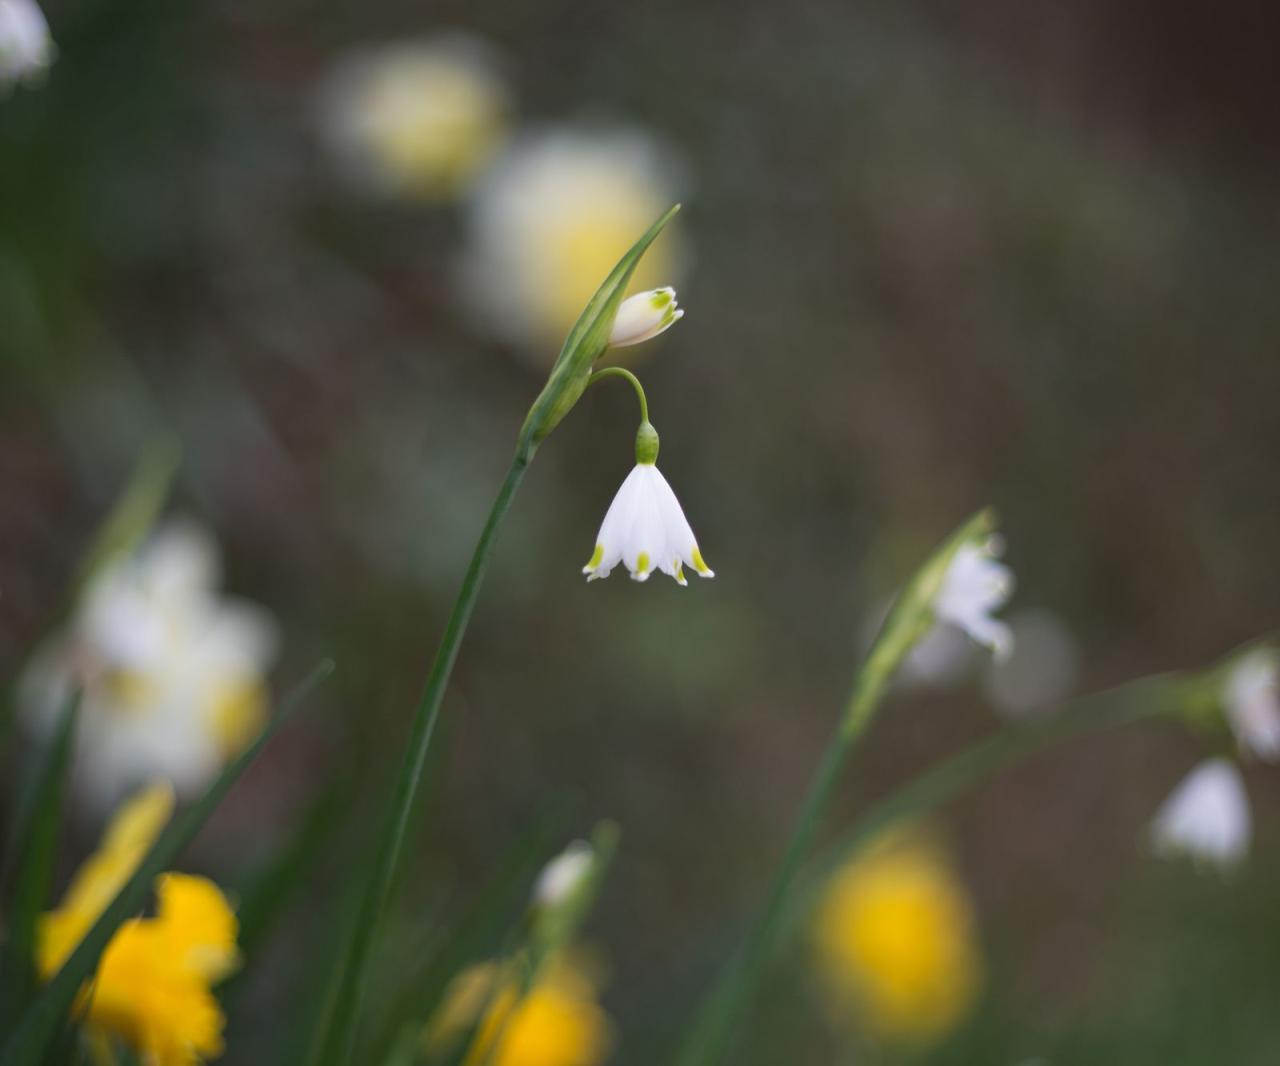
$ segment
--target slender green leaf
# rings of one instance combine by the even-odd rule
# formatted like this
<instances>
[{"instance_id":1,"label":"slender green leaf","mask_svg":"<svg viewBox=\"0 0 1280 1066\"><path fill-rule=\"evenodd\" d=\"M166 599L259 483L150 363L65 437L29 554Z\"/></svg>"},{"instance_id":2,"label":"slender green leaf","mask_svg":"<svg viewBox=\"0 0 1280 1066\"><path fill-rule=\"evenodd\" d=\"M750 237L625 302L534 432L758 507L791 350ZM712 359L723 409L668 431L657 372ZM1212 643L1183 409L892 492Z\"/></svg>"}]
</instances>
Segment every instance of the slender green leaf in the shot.
<instances>
[{"instance_id":1,"label":"slender green leaf","mask_svg":"<svg viewBox=\"0 0 1280 1066\"><path fill-rule=\"evenodd\" d=\"M77 587L81 586L97 571L115 559L132 551L149 533L164 505L181 459L181 450L176 440L168 435L152 439L148 443L124 490L99 528L92 544L82 561L76 579Z\"/></svg>"},{"instance_id":2,"label":"slender green leaf","mask_svg":"<svg viewBox=\"0 0 1280 1066\"><path fill-rule=\"evenodd\" d=\"M19 807L10 839L11 851L6 854L4 884L8 886L11 875L16 879L6 917L8 934L0 964L0 1032L10 1032L35 991L34 962L37 918L49 903L80 696L78 690L67 702L54 735Z\"/></svg>"},{"instance_id":3,"label":"slender green leaf","mask_svg":"<svg viewBox=\"0 0 1280 1066\"><path fill-rule=\"evenodd\" d=\"M148 899L154 879L168 869L217 808L229 790L315 686L332 672L333 663L325 660L284 701L279 712L245 751L227 765L202 796L166 827L130 879L109 904L54 978L48 983L0 1053L2 1066L38 1066L71 1009L80 988L95 970L102 953L120 924L142 909Z\"/></svg>"},{"instance_id":4,"label":"slender green leaf","mask_svg":"<svg viewBox=\"0 0 1280 1066\"><path fill-rule=\"evenodd\" d=\"M233 892L239 926L238 945L245 957L254 955L258 946L269 934L290 896L298 890L301 882L327 851L331 840L334 821L349 801L349 784L344 781L330 784L310 805L286 842L280 847Z\"/></svg>"}]
</instances>

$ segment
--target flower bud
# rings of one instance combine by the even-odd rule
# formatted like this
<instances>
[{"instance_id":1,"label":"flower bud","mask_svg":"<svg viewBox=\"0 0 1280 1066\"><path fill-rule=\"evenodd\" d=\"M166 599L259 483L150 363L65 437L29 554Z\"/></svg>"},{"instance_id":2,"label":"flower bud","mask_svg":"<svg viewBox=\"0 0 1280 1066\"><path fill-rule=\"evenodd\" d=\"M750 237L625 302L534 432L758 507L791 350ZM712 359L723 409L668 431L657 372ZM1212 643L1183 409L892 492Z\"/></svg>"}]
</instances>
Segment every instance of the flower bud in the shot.
<instances>
[{"instance_id":1,"label":"flower bud","mask_svg":"<svg viewBox=\"0 0 1280 1066\"><path fill-rule=\"evenodd\" d=\"M684 315L684 311L677 306L675 290L670 286L635 295L623 301L619 308L609 339L609 346L614 347L634 345L648 340L663 332Z\"/></svg>"},{"instance_id":2,"label":"flower bud","mask_svg":"<svg viewBox=\"0 0 1280 1066\"><path fill-rule=\"evenodd\" d=\"M573 842L561 853L544 867L534 885L532 893L532 904L537 907L555 908L564 904L576 894L592 870L595 859L594 850L588 841L578 840Z\"/></svg>"}]
</instances>

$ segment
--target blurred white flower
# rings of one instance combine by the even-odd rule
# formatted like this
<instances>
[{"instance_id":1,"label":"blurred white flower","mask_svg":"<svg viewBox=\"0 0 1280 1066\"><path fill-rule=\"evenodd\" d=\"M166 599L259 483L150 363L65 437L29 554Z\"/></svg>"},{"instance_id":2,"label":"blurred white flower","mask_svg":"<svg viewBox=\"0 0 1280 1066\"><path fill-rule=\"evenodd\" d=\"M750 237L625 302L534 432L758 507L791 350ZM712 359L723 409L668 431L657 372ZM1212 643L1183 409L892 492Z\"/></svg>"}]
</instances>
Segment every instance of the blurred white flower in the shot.
<instances>
[{"instance_id":1,"label":"blurred white flower","mask_svg":"<svg viewBox=\"0 0 1280 1066\"><path fill-rule=\"evenodd\" d=\"M897 676L900 682L908 686L931 687L941 688L958 683L968 672L974 661L974 646L965 632L949 624L934 625L912 648L904 660ZM888 612L887 606L881 613L875 627L869 631L873 641Z\"/></svg>"},{"instance_id":2,"label":"blurred white flower","mask_svg":"<svg viewBox=\"0 0 1280 1066\"><path fill-rule=\"evenodd\" d=\"M1203 762L1182 781L1161 807L1153 819L1151 834L1154 847L1162 855L1185 854L1198 861L1206 861L1225 867L1236 864L1248 853L1252 830L1250 807L1239 770L1229 759L1215 758Z\"/></svg>"},{"instance_id":3,"label":"blurred white flower","mask_svg":"<svg viewBox=\"0 0 1280 1066\"><path fill-rule=\"evenodd\" d=\"M19 82L31 83L39 80L53 61L56 52L46 20L39 6L32 0L0 0L0 92L4 92Z\"/></svg>"},{"instance_id":4,"label":"blurred white flower","mask_svg":"<svg viewBox=\"0 0 1280 1066\"><path fill-rule=\"evenodd\" d=\"M1243 656L1233 665L1227 677L1223 699L1227 720L1242 750L1264 761L1273 762L1280 760L1280 653L1272 647L1255 649Z\"/></svg>"},{"instance_id":5,"label":"blurred white flower","mask_svg":"<svg viewBox=\"0 0 1280 1066\"><path fill-rule=\"evenodd\" d=\"M354 172L384 192L445 202L463 195L500 148L505 138L511 107L509 93L491 53L483 41L455 33L431 40L402 42L355 52L341 62L327 81L322 96L324 130L331 143Z\"/></svg>"},{"instance_id":6,"label":"blurred white flower","mask_svg":"<svg viewBox=\"0 0 1280 1066\"><path fill-rule=\"evenodd\" d=\"M248 603L216 596L219 564L216 546L208 535L191 526L172 526L158 533L133 555L111 564L91 580L65 631L49 641L28 666L20 685L24 720L36 734L48 734L76 686L83 689L76 740L76 773L90 799L108 809L136 783L163 776L186 795L201 789L256 733L265 717L267 695L264 676L276 646L275 624L264 610Z\"/></svg>"},{"instance_id":7,"label":"blurred white flower","mask_svg":"<svg viewBox=\"0 0 1280 1066\"><path fill-rule=\"evenodd\" d=\"M532 893L533 906L554 908L563 904L572 897L592 870L595 860L595 852L590 843L583 840L577 840L568 845L566 849L544 867L536 881Z\"/></svg>"},{"instance_id":8,"label":"blurred white flower","mask_svg":"<svg viewBox=\"0 0 1280 1066\"><path fill-rule=\"evenodd\" d=\"M477 187L470 214L470 247L463 274L467 298L479 319L495 333L522 347L545 347L547 362L592 295L631 244L680 197L672 163L651 137L637 130L589 131L567 128L555 128L522 136L494 163ZM679 251L676 231L670 226L640 262L633 283L644 288L677 276Z\"/></svg>"},{"instance_id":9,"label":"blurred white flower","mask_svg":"<svg viewBox=\"0 0 1280 1066\"><path fill-rule=\"evenodd\" d=\"M982 544L964 544L956 552L949 565L933 605L938 622L951 624L963 630L976 642L989 648L997 658L1004 658L1013 649L1013 635L1008 625L990 615L1005 604L1013 591L1014 582L1012 571L997 560L1003 547L999 537L991 536Z\"/></svg>"},{"instance_id":10,"label":"blurred white flower","mask_svg":"<svg viewBox=\"0 0 1280 1066\"><path fill-rule=\"evenodd\" d=\"M611 331L609 342L610 347L630 346L641 343L660 334L684 316L684 310L677 306L675 290L670 286L631 296L621 303Z\"/></svg>"},{"instance_id":11,"label":"blurred white flower","mask_svg":"<svg viewBox=\"0 0 1280 1066\"><path fill-rule=\"evenodd\" d=\"M1075 642L1065 624L1049 610L1029 609L1009 616L1006 621L1013 636L1013 648L1008 656L993 659L984 675L984 686L988 697L997 709L1012 716L1020 716L1053 709L1070 693L1077 671L1077 654Z\"/></svg>"},{"instance_id":12,"label":"blurred white flower","mask_svg":"<svg viewBox=\"0 0 1280 1066\"><path fill-rule=\"evenodd\" d=\"M589 581L607 577L620 560L625 564L634 581L646 581L655 567L671 576L682 586L687 585L682 564L690 565L702 578L715 576L703 559L691 528L673 491L653 462L638 462L622 484L608 510L598 533L593 554L583 570Z\"/></svg>"}]
</instances>

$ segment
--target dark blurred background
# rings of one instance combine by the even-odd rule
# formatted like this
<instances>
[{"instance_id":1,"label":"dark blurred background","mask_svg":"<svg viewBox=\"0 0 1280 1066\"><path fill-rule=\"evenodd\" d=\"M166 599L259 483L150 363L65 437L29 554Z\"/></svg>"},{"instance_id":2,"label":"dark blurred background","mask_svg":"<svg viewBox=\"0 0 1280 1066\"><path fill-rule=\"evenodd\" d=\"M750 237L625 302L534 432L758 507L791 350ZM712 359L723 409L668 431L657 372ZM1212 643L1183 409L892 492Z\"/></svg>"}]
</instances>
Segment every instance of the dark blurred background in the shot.
<instances>
[{"instance_id":1,"label":"dark blurred background","mask_svg":"<svg viewBox=\"0 0 1280 1066\"><path fill-rule=\"evenodd\" d=\"M551 820L555 846L607 815L622 825L622 850L589 932L608 957L620 1062L653 1062L761 895L842 701L870 614L942 537L981 504L997 505L1019 583L1015 605L1051 609L1076 639L1080 693L1149 672L1203 664L1276 623L1280 360L1280 104L1274 7L1259 3L715 3L162 4L152 0L52 1L45 7L61 52L45 86L0 100L0 665L13 675L55 617L78 559L149 438L175 433L185 453L171 508L217 530L232 590L269 606L285 634L279 689L330 655L338 678L235 793L189 861L230 882L277 846L333 780L350 789L317 868L236 996L227 1063L251 1063L284 1040L278 1022L314 965L344 864L361 855L365 818L381 801L445 615L543 368L463 312L452 280L467 239L458 209L353 195L316 136L316 86L350 47L459 29L484 37L502 57L521 122L606 120L647 128L684 161L682 322L637 360L663 440L662 463L718 576L692 588L579 578L600 516L629 465L635 403L622 387L593 390L542 449L507 525L454 679L437 777L395 921L408 939L452 918L532 826ZM950 808L943 825L977 903L990 980L979 1012L930 1062L1273 1063L1280 1045L1280 918L1275 775L1247 773L1259 835L1251 865L1233 880L1155 864L1142 845L1146 820L1202 750L1191 735L1156 725L1099 737L1039 759ZM999 722L974 683L895 696L849 776L842 816ZM840 1062L799 953L780 963L738 1062ZM98 831L86 816L68 843L68 871Z\"/></svg>"}]
</instances>

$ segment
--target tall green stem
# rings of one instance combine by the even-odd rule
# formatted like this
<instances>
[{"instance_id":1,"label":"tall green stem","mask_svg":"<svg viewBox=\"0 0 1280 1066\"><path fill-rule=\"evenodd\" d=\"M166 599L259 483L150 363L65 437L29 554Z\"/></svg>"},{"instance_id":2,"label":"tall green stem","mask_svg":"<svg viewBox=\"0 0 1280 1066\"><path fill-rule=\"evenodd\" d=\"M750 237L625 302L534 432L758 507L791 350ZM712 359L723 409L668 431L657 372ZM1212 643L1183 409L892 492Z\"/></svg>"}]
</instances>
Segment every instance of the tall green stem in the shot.
<instances>
[{"instance_id":1,"label":"tall green stem","mask_svg":"<svg viewBox=\"0 0 1280 1066\"><path fill-rule=\"evenodd\" d=\"M384 826L378 856L364 896L332 1004L332 1013L321 1044L313 1050L313 1061L328 1064L349 1063L354 1050L357 1024L379 919L387 903L403 847L405 835L421 783L422 771L448 683L498 531L530 463L531 449L523 446L516 454L494 502L475 549L437 651L419 706L415 715L388 820Z\"/></svg>"},{"instance_id":2,"label":"tall green stem","mask_svg":"<svg viewBox=\"0 0 1280 1066\"><path fill-rule=\"evenodd\" d=\"M796 824L772 883L764 910L724 973L697 1022L695 1030L676 1060L679 1066L717 1063L727 1054L738 1021L747 1007L761 968L768 957L785 910L784 906L805 856L812 843L846 761L870 723L899 660L871 654L859 672L838 729L828 745L801 808Z\"/></svg>"}]
</instances>

